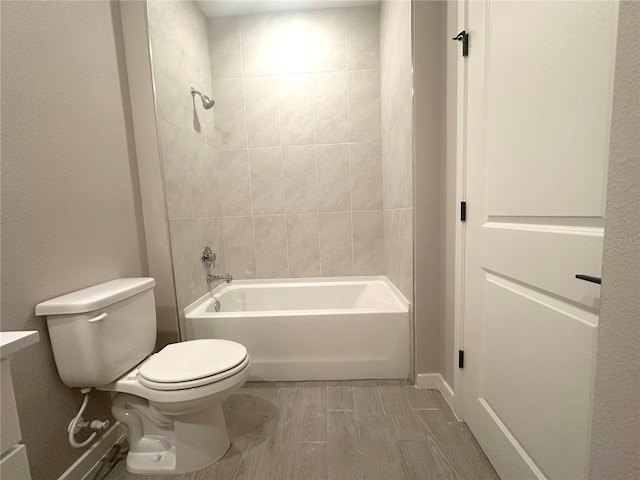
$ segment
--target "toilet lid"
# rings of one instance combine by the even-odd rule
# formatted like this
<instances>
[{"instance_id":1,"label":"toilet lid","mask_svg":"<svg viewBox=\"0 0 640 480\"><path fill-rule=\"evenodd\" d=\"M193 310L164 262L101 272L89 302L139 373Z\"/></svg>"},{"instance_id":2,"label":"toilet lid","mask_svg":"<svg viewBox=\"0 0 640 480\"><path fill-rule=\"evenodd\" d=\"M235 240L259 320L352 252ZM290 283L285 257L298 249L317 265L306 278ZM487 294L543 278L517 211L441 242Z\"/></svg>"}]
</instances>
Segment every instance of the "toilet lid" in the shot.
<instances>
[{"instance_id":1,"label":"toilet lid","mask_svg":"<svg viewBox=\"0 0 640 480\"><path fill-rule=\"evenodd\" d=\"M210 339L202 339L170 344L152 356L139 367L138 374L140 383L151 388L167 390L183 388L185 384L191 387L202 385L226 378L225 372L234 373L237 367L248 362L247 349L242 345L228 340Z\"/></svg>"}]
</instances>

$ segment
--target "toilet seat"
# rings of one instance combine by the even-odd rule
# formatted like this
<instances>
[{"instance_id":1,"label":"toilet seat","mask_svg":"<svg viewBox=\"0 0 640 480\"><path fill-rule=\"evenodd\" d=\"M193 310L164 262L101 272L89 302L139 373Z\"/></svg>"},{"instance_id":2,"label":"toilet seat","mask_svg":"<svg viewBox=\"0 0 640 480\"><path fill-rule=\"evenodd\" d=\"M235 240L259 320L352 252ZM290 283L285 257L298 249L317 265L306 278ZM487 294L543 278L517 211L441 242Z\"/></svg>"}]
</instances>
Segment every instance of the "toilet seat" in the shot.
<instances>
[{"instance_id":1,"label":"toilet seat","mask_svg":"<svg viewBox=\"0 0 640 480\"><path fill-rule=\"evenodd\" d=\"M242 345L232 341L216 339L202 339L170 344L157 353L148 358L139 368L137 374L138 381L142 386L155 390L171 391L198 387L214 383L229 377L244 369L250 361L246 348Z\"/></svg>"}]
</instances>

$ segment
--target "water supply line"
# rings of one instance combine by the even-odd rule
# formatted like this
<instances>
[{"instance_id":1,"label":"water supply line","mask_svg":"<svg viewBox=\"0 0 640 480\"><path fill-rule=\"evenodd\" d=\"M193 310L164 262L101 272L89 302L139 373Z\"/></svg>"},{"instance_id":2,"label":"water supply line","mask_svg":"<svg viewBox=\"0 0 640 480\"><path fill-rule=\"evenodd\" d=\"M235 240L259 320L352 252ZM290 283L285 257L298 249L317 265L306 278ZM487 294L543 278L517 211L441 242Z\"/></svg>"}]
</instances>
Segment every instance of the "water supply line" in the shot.
<instances>
[{"instance_id":1,"label":"water supply line","mask_svg":"<svg viewBox=\"0 0 640 480\"><path fill-rule=\"evenodd\" d=\"M83 416L89 401L89 394L92 388L82 388L81 393L85 395L79 411L69 424L67 429L68 433L68 439L71 446L75 448L82 448L90 444L95 438L98 432L93 432L85 441L80 443L75 440L75 435L82 429L88 427L95 430L103 429L107 429L110 423L109 420L102 421L98 420L94 420L90 422L85 422Z\"/></svg>"}]
</instances>

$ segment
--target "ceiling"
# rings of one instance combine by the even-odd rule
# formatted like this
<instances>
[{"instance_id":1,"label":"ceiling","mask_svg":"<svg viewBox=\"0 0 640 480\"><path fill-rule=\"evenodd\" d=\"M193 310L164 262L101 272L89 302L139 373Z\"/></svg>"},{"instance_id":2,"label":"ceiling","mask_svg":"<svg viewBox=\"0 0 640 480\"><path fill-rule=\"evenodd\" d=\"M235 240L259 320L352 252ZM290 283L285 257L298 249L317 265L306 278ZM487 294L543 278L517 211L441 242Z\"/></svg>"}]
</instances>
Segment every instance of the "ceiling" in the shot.
<instances>
[{"instance_id":1,"label":"ceiling","mask_svg":"<svg viewBox=\"0 0 640 480\"><path fill-rule=\"evenodd\" d=\"M278 11L284 11L314 9L350 7L371 5L379 3L379 0L196 0L196 2L204 14L209 18L240 15Z\"/></svg>"}]
</instances>

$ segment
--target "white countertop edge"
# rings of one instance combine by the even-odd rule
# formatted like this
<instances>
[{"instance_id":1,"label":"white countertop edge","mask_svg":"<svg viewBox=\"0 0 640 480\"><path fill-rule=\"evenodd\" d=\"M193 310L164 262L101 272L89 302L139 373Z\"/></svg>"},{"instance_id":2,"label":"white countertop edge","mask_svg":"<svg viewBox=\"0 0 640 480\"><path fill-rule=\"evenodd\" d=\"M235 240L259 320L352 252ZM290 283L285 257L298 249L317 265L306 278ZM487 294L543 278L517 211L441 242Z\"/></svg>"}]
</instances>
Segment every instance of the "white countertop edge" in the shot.
<instances>
[{"instance_id":1,"label":"white countertop edge","mask_svg":"<svg viewBox=\"0 0 640 480\"><path fill-rule=\"evenodd\" d=\"M4 331L0 333L0 357L3 361L15 353L29 346L39 342L39 333L36 331Z\"/></svg>"}]
</instances>

